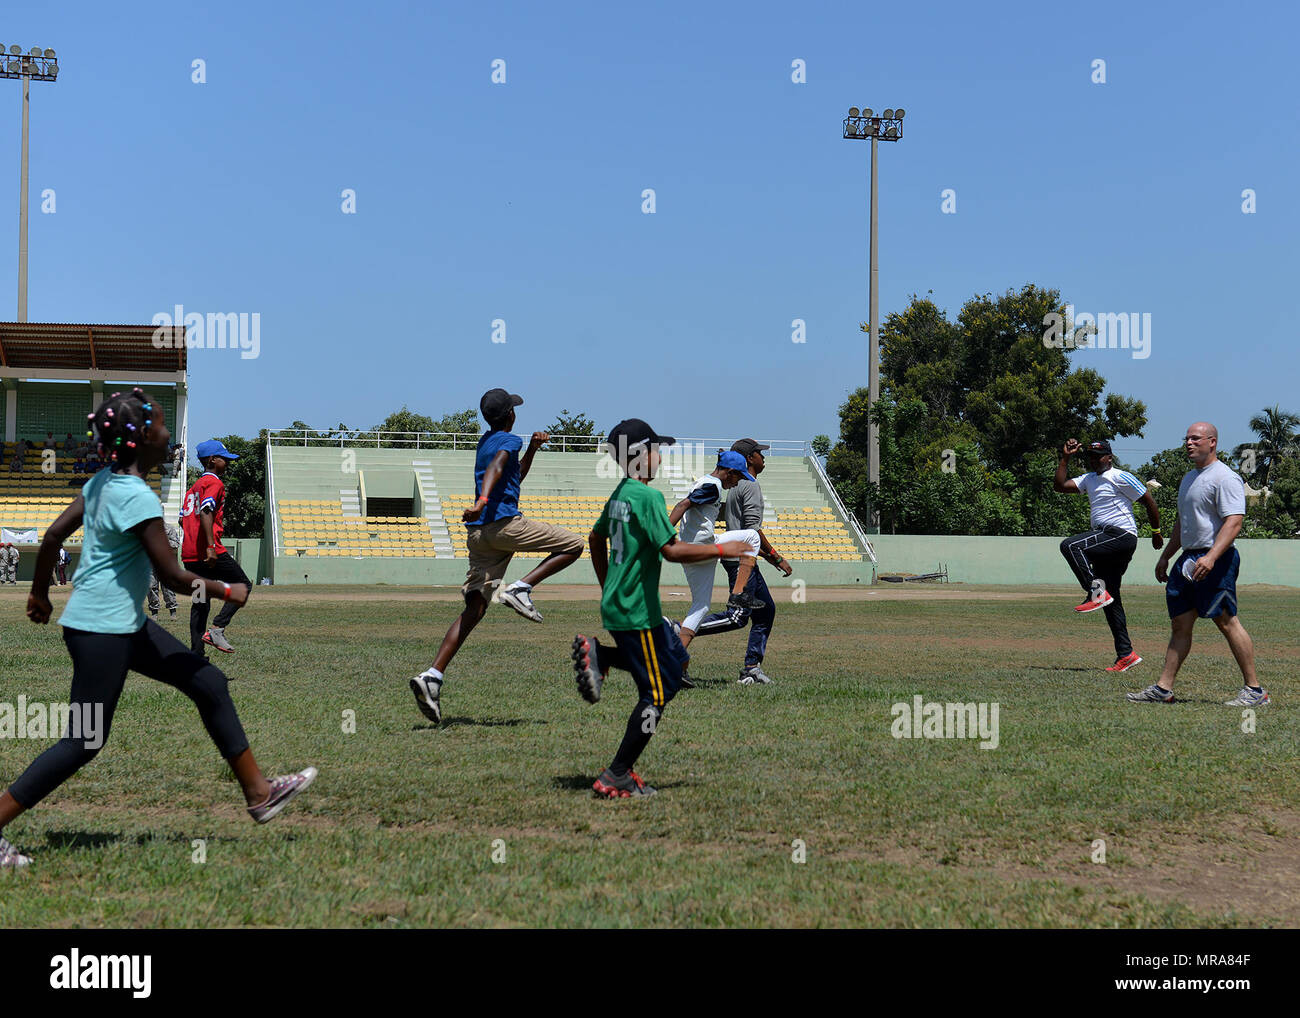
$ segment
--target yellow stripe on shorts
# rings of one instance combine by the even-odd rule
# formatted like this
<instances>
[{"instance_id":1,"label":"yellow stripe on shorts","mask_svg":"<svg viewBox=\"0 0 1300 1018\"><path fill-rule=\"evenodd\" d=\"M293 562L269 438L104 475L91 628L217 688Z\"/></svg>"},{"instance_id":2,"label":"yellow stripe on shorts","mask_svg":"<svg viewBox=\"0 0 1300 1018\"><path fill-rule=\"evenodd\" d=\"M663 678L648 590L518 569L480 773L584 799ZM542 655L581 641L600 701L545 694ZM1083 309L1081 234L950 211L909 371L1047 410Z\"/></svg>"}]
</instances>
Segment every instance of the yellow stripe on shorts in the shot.
<instances>
[{"instance_id":1,"label":"yellow stripe on shorts","mask_svg":"<svg viewBox=\"0 0 1300 1018\"><path fill-rule=\"evenodd\" d=\"M646 630L641 633L647 664L647 669L651 679L654 705L661 707L665 705L662 680L650 631Z\"/></svg>"}]
</instances>

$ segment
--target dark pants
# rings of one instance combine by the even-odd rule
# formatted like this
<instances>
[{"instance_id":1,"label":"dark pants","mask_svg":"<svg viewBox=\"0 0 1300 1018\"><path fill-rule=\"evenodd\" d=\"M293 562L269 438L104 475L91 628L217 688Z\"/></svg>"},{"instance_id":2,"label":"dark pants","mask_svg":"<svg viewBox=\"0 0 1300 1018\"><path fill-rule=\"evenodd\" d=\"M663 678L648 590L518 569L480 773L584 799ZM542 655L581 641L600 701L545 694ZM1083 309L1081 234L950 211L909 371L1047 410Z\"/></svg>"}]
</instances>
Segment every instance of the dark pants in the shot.
<instances>
[{"instance_id":1,"label":"dark pants","mask_svg":"<svg viewBox=\"0 0 1300 1018\"><path fill-rule=\"evenodd\" d=\"M201 561L183 563L186 569L201 577L233 584L238 583L251 584L249 579L229 553L224 551L212 562ZM203 636L207 629L210 604L209 599L205 596L198 600L192 600L190 622L191 648L195 653L204 654ZM212 624L213 628L224 629L240 607L227 600Z\"/></svg>"},{"instance_id":2,"label":"dark pants","mask_svg":"<svg viewBox=\"0 0 1300 1018\"><path fill-rule=\"evenodd\" d=\"M766 645L772 629L775 617L775 602L756 564L744 589L762 603L749 617L738 624L731 622L725 612L711 613L702 620L696 632L696 638L736 630L747 624L752 625L746 649L745 667L760 664L764 658ZM739 562L723 560L722 565L728 576L728 591L734 589Z\"/></svg>"},{"instance_id":3,"label":"dark pants","mask_svg":"<svg viewBox=\"0 0 1300 1018\"><path fill-rule=\"evenodd\" d=\"M74 666L69 704L85 718L99 717L102 721L92 741L83 726L77 739L66 736L39 756L8 789L22 806L30 809L97 755L107 738L128 671L134 671L177 688L195 703L207 732L225 760L244 752L249 745L228 692L226 676L149 619L135 634L99 634L64 627L63 636Z\"/></svg>"},{"instance_id":4,"label":"dark pants","mask_svg":"<svg viewBox=\"0 0 1300 1018\"><path fill-rule=\"evenodd\" d=\"M1120 591L1122 578L1136 550L1137 536L1116 528L1108 528L1071 536L1061 542L1060 549L1087 595L1094 595L1094 581L1101 580L1114 601L1103 610L1113 636L1117 657L1124 657L1133 651L1127 629Z\"/></svg>"},{"instance_id":5,"label":"dark pants","mask_svg":"<svg viewBox=\"0 0 1300 1018\"><path fill-rule=\"evenodd\" d=\"M633 766L652 736L667 704L681 688L681 678L689 661L689 655L668 623L664 622L657 628L648 630L611 632L616 646L597 645L597 667L603 674L611 668L618 668L631 673L637 686L640 697L629 719L624 737L609 769L621 777Z\"/></svg>"}]
</instances>

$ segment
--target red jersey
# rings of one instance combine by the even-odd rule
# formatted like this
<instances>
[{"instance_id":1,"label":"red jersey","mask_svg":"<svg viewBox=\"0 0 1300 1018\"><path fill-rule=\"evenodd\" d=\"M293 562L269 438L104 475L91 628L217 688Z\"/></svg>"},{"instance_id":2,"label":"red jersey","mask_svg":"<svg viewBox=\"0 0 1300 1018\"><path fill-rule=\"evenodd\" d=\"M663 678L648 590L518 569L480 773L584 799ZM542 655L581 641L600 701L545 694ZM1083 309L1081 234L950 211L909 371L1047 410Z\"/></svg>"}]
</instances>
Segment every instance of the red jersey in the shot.
<instances>
[{"instance_id":1,"label":"red jersey","mask_svg":"<svg viewBox=\"0 0 1300 1018\"><path fill-rule=\"evenodd\" d=\"M216 554L223 554L226 550L222 544L225 487L221 479L213 473L205 472L186 493L181 510L180 518L183 534L181 561L190 562L202 561L205 557L207 545L203 534L200 513L206 511L214 513L213 527Z\"/></svg>"}]
</instances>

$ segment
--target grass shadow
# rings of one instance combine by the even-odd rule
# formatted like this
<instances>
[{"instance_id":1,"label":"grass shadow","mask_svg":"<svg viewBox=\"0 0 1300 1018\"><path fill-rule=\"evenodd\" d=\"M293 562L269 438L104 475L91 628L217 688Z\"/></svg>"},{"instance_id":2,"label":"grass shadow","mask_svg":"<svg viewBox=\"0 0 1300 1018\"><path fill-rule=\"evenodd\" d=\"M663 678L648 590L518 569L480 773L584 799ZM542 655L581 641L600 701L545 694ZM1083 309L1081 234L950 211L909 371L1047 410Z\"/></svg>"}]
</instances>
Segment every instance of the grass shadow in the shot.
<instances>
[{"instance_id":1,"label":"grass shadow","mask_svg":"<svg viewBox=\"0 0 1300 1018\"><path fill-rule=\"evenodd\" d=\"M548 725L547 720L536 718L509 718L505 719L489 718L474 718L462 716L458 717L445 718L440 727L431 724L413 726L413 730L441 728L448 728L460 725L487 727L517 727L523 725Z\"/></svg>"}]
</instances>

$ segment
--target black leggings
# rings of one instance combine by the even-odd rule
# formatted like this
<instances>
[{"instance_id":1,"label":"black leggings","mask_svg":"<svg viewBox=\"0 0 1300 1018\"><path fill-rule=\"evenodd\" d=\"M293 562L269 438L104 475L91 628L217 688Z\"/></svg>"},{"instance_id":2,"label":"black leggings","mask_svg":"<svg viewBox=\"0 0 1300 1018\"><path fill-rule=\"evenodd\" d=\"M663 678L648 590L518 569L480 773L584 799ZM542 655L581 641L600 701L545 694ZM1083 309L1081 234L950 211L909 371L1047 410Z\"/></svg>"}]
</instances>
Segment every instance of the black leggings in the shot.
<instances>
[{"instance_id":1,"label":"black leggings","mask_svg":"<svg viewBox=\"0 0 1300 1018\"><path fill-rule=\"evenodd\" d=\"M174 687L194 701L210 737L227 761L250 748L227 688L227 676L190 650L150 619L135 634L100 634L64 627L63 636L74 665L70 702L83 718L97 718L95 707L102 707L102 730L95 733L94 748L89 748L84 728L80 738L65 737L39 756L9 788L11 795L25 808L33 807L97 755L107 738L128 671L135 671Z\"/></svg>"},{"instance_id":2,"label":"black leggings","mask_svg":"<svg viewBox=\"0 0 1300 1018\"><path fill-rule=\"evenodd\" d=\"M201 561L183 563L187 569L201 577L233 584L240 583L251 586L251 581L238 564L228 552L223 552L213 562ZM208 620L210 609L210 598L192 601L190 618L191 650L205 656L203 637L208 628ZM213 628L224 629L239 609L239 605L226 601L212 624Z\"/></svg>"}]
</instances>

